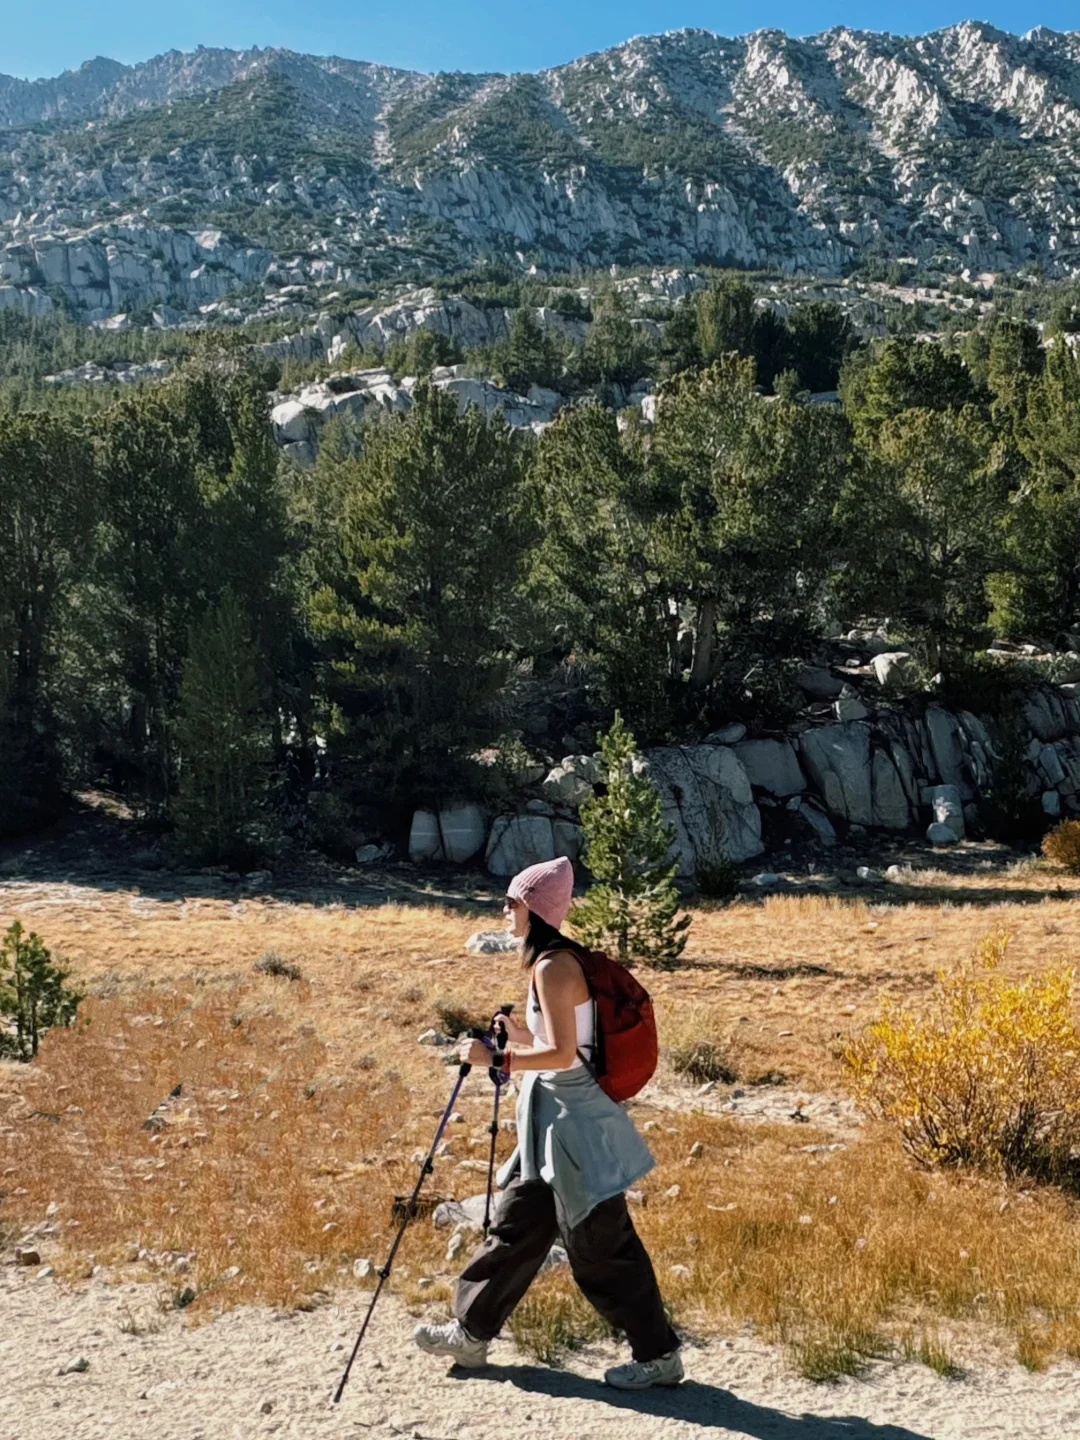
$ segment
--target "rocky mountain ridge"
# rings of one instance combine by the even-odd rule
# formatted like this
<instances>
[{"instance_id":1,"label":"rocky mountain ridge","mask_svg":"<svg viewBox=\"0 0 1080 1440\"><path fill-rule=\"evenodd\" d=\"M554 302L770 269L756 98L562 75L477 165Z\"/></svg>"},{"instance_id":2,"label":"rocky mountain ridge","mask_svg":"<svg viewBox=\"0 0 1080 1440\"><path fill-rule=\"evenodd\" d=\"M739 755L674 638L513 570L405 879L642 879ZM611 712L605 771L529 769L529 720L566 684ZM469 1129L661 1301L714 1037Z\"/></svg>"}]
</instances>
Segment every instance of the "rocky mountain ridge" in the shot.
<instances>
[{"instance_id":1,"label":"rocky mountain ridge","mask_svg":"<svg viewBox=\"0 0 1080 1440\"><path fill-rule=\"evenodd\" d=\"M916 38L838 29L800 40L770 30L731 40L698 29L648 36L536 75L422 75L359 62L274 50L173 52L131 68L101 59L49 81L0 80L0 305L40 314L60 304L89 322L158 307L166 324L233 296L254 307L296 286L315 307L321 295L459 269L491 257L557 272L599 266L719 264L837 276L869 259L909 258L931 275L1032 270L1063 277L1080 273L1080 33L1036 29L1021 37L969 22Z\"/></svg>"},{"instance_id":2,"label":"rocky mountain ridge","mask_svg":"<svg viewBox=\"0 0 1080 1440\"><path fill-rule=\"evenodd\" d=\"M344 110L368 116L369 123L397 86L407 88L422 83L422 76L390 67L332 57L308 57L277 49L256 47L240 51L199 46L193 53L172 51L130 66L99 56L57 77L31 81L0 75L0 127L12 129L77 118L118 117L140 109L150 109L179 99L210 93L241 80L251 80L266 74L292 75L311 97L321 93Z\"/></svg>"}]
</instances>

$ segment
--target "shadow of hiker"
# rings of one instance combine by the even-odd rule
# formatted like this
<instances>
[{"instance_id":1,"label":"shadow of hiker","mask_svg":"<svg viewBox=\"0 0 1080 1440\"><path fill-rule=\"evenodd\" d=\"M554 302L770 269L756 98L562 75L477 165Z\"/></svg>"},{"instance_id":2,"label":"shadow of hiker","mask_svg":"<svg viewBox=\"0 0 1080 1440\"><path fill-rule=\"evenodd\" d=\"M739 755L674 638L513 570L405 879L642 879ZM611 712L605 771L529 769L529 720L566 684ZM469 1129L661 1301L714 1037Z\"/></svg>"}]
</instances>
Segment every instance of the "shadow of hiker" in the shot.
<instances>
[{"instance_id":1,"label":"shadow of hiker","mask_svg":"<svg viewBox=\"0 0 1080 1440\"><path fill-rule=\"evenodd\" d=\"M621 1410L660 1419L679 1420L703 1427L719 1429L750 1440L933 1440L930 1436L900 1426L878 1424L856 1416L788 1415L781 1411L749 1402L720 1387L690 1380L677 1387L636 1392L619 1391L569 1371L526 1366L490 1366L482 1371L453 1369L451 1375L513 1385L521 1391L567 1399L589 1400Z\"/></svg>"}]
</instances>

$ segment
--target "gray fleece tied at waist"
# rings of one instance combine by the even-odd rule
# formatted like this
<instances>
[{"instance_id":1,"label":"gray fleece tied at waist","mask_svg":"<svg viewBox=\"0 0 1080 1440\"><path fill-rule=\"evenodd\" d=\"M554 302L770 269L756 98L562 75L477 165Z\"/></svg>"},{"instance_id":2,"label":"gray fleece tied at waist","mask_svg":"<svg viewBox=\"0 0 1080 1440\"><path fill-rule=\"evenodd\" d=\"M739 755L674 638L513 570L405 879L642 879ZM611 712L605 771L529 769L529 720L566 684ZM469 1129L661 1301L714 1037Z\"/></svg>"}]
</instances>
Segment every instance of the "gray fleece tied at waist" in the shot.
<instances>
[{"instance_id":1,"label":"gray fleece tied at waist","mask_svg":"<svg viewBox=\"0 0 1080 1440\"><path fill-rule=\"evenodd\" d=\"M553 1190L560 1224L573 1229L601 1202L627 1189L655 1166L654 1158L623 1108L608 1097L585 1068L547 1073L527 1072L522 1076L516 1114L518 1146L495 1178L501 1188L513 1179L545 1181Z\"/></svg>"}]
</instances>

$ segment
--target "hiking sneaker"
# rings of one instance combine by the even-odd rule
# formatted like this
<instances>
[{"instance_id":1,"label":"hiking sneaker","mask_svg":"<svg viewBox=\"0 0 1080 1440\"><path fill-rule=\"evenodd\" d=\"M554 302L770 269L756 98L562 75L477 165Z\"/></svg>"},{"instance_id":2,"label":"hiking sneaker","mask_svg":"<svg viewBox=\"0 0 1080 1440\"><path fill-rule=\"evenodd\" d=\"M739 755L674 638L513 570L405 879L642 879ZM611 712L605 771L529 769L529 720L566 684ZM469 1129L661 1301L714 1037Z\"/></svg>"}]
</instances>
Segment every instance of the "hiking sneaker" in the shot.
<instances>
[{"instance_id":1,"label":"hiking sneaker","mask_svg":"<svg viewBox=\"0 0 1080 1440\"><path fill-rule=\"evenodd\" d=\"M442 1325L418 1325L414 1331L414 1340L418 1347L427 1354L450 1356L456 1364L465 1368L482 1368L487 1365L488 1341L472 1339L457 1320Z\"/></svg>"},{"instance_id":2,"label":"hiking sneaker","mask_svg":"<svg viewBox=\"0 0 1080 1440\"><path fill-rule=\"evenodd\" d=\"M684 1371L679 1351L674 1350L648 1362L631 1362L608 1370L605 1374L605 1383L615 1388L626 1390L642 1390L656 1386L676 1386L684 1379Z\"/></svg>"}]
</instances>

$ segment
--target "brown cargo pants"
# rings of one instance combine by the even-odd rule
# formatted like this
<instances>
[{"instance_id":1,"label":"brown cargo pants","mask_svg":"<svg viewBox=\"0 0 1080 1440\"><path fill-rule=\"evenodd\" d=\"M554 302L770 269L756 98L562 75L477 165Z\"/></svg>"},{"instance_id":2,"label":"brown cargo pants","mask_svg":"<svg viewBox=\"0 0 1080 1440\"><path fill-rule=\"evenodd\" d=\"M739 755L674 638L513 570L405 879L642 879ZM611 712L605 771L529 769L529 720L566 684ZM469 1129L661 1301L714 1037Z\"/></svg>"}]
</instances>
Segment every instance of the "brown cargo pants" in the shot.
<instances>
[{"instance_id":1,"label":"brown cargo pants","mask_svg":"<svg viewBox=\"0 0 1080 1440\"><path fill-rule=\"evenodd\" d=\"M472 1338L492 1340L525 1293L560 1232L575 1281L591 1304L613 1328L626 1334L635 1361L650 1361L679 1347L679 1338L668 1323L651 1261L633 1225L623 1193L598 1204L578 1226L559 1230L553 1191L544 1181L512 1182L502 1194L488 1239L469 1261L458 1282L454 1315Z\"/></svg>"}]
</instances>

